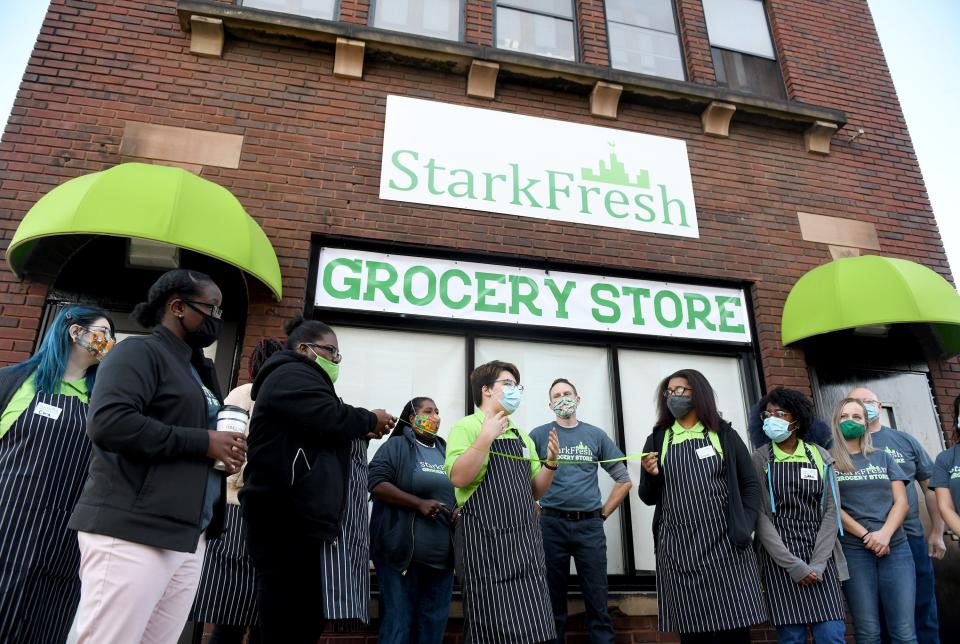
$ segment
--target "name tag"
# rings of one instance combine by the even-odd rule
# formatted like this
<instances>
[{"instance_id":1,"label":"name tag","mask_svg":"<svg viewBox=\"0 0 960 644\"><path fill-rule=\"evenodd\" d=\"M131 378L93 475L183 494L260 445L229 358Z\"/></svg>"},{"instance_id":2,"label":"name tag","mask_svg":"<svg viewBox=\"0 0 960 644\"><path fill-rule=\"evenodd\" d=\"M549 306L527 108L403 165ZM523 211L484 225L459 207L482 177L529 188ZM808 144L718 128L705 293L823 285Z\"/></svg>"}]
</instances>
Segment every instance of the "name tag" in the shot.
<instances>
[{"instance_id":1,"label":"name tag","mask_svg":"<svg viewBox=\"0 0 960 644\"><path fill-rule=\"evenodd\" d=\"M522 454L521 454L523 458L529 458L530 454L529 450L525 445L522 449Z\"/></svg>"},{"instance_id":2,"label":"name tag","mask_svg":"<svg viewBox=\"0 0 960 644\"><path fill-rule=\"evenodd\" d=\"M703 459L715 456L716 452L712 444L696 449L696 453L699 459Z\"/></svg>"},{"instance_id":3,"label":"name tag","mask_svg":"<svg viewBox=\"0 0 960 644\"><path fill-rule=\"evenodd\" d=\"M48 418L52 420L57 420L60 416L62 412L62 409L45 403L38 403L34 409L34 413L37 415Z\"/></svg>"},{"instance_id":4,"label":"name tag","mask_svg":"<svg viewBox=\"0 0 960 644\"><path fill-rule=\"evenodd\" d=\"M814 481L818 480L818 471L814 468L801 468L800 475L802 480L812 480Z\"/></svg>"}]
</instances>

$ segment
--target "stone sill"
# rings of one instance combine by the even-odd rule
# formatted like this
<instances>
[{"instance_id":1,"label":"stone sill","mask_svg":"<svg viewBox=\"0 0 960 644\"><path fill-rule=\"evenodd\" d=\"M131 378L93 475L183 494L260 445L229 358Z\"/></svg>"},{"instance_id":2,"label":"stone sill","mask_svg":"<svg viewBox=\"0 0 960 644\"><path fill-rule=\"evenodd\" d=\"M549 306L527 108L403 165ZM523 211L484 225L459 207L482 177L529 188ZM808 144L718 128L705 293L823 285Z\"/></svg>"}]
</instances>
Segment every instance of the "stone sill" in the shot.
<instances>
[{"instance_id":1,"label":"stone sill","mask_svg":"<svg viewBox=\"0 0 960 644\"><path fill-rule=\"evenodd\" d=\"M557 60L490 47L447 41L344 23L309 18L202 0L178 0L177 9L181 29L193 35L192 51L199 55L216 56L221 54L224 33L239 39L289 46L309 48L319 46L336 50L335 75L350 78L362 78L363 58L393 60L404 64L469 75L468 95L493 99L497 77L519 81L590 96L591 113L616 119L618 102L622 100L700 114L705 134L726 137L731 120L756 123L803 132L806 150L826 155L831 137L847 122L843 111L797 102L768 99L715 87L654 77L598 66Z\"/></svg>"}]
</instances>

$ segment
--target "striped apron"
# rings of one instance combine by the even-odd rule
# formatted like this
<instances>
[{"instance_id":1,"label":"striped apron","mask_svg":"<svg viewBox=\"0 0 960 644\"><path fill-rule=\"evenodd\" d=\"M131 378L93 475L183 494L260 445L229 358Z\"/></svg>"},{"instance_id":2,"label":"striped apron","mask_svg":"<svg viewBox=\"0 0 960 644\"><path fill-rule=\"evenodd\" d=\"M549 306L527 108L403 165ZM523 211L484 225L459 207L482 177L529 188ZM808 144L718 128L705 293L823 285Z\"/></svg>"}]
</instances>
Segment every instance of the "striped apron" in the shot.
<instances>
[{"instance_id":1,"label":"striped apron","mask_svg":"<svg viewBox=\"0 0 960 644\"><path fill-rule=\"evenodd\" d=\"M660 467L664 477L661 516L656 547L659 630L686 633L710 632L736 629L760 623L767 619L754 549L737 549L727 534L728 489L723 458L714 452L708 437L690 439L672 446L673 432L668 429L669 453ZM698 448L714 454L701 458L697 452Z\"/></svg>"},{"instance_id":2,"label":"striped apron","mask_svg":"<svg viewBox=\"0 0 960 644\"><path fill-rule=\"evenodd\" d=\"M500 643L523 644L550 641L556 637L547 584L543 543L531 487L529 462L491 454L484 480L464 505L455 532L455 557L462 586L465 644L491 644ZM496 440L497 451L516 456L523 454L523 441L517 438Z\"/></svg>"},{"instance_id":3,"label":"striped apron","mask_svg":"<svg viewBox=\"0 0 960 644\"><path fill-rule=\"evenodd\" d=\"M67 529L67 522L81 492L87 473L91 450L85 431L87 404L71 395L37 393L29 406L0 441L0 641L5 644L63 642L67 636L80 598L79 553L76 533ZM46 405L47 415L36 414L38 405Z\"/></svg>"},{"instance_id":4,"label":"striped apron","mask_svg":"<svg viewBox=\"0 0 960 644\"><path fill-rule=\"evenodd\" d=\"M775 462L771 446L769 461L769 483L775 509L771 519L785 545L791 553L806 562L810 561L822 519L821 501L824 490L824 482L806 443L804 447L809 463L795 462ZM832 557L828 561L822 581L804 586L793 581L785 569L776 564L763 548L759 546L758 559L764 582L773 625L808 624L844 619L844 606L836 565ZM812 470L816 475L815 479L801 478L801 469Z\"/></svg>"},{"instance_id":5,"label":"striped apron","mask_svg":"<svg viewBox=\"0 0 960 644\"><path fill-rule=\"evenodd\" d=\"M321 543L321 586L323 593L323 617L328 620L358 620L364 623L369 623L370 579L369 556L369 525L367 491L367 441L363 439L354 439L351 444L349 477L339 536L331 542Z\"/></svg>"},{"instance_id":6,"label":"striped apron","mask_svg":"<svg viewBox=\"0 0 960 644\"><path fill-rule=\"evenodd\" d=\"M219 625L248 626L259 623L259 613L255 585L254 568L247 549L240 506L229 504L226 507L224 532L221 537L207 542L202 575L190 617L192 621Z\"/></svg>"}]
</instances>

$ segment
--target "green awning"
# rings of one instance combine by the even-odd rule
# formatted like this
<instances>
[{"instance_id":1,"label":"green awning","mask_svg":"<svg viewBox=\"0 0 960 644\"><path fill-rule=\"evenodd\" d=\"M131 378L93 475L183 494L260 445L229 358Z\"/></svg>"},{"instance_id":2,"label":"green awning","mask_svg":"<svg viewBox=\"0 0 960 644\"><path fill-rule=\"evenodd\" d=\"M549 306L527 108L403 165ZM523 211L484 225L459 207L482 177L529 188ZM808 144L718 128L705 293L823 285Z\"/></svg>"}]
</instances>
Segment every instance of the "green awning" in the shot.
<instances>
[{"instance_id":1,"label":"green awning","mask_svg":"<svg viewBox=\"0 0 960 644\"><path fill-rule=\"evenodd\" d=\"M7 250L7 261L14 272L22 279L31 257L42 251L42 243L48 239L69 237L82 240L98 234L162 242L219 259L248 273L264 283L279 301L282 295L281 272L274 248L260 226L251 218L237 199L225 188L179 168L137 163L124 163L106 170L72 179L51 190L34 205L20 223Z\"/></svg>"},{"instance_id":2,"label":"green awning","mask_svg":"<svg viewBox=\"0 0 960 644\"><path fill-rule=\"evenodd\" d=\"M817 335L853 328L908 323L931 325L948 355L960 354L960 294L943 277L926 267L912 261L876 256L861 256L836 260L813 269L799 279L787 297L782 318L782 343L786 345Z\"/></svg>"}]
</instances>

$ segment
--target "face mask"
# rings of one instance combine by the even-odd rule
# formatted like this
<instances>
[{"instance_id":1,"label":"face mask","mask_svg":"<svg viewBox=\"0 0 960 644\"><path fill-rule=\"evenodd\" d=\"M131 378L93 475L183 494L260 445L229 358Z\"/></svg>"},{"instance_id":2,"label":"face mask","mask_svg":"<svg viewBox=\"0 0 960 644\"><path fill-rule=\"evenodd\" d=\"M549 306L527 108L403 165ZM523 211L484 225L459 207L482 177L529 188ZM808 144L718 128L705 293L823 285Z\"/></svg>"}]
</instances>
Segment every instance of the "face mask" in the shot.
<instances>
[{"instance_id":1,"label":"face mask","mask_svg":"<svg viewBox=\"0 0 960 644\"><path fill-rule=\"evenodd\" d=\"M844 438L847 439L853 439L861 437L864 433L866 428L864 424L859 423L851 419L846 419L840 422L839 427Z\"/></svg>"},{"instance_id":2,"label":"face mask","mask_svg":"<svg viewBox=\"0 0 960 644\"><path fill-rule=\"evenodd\" d=\"M879 411L875 405L871 404L865 405L867 413L867 419L868 423L872 423L879 418Z\"/></svg>"},{"instance_id":3,"label":"face mask","mask_svg":"<svg viewBox=\"0 0 960 644\"><path fill-rule=\"evenodd\" d=\"M522 390L515 386L504 386L502 392L500 403L507 414L511 414L517 410L521 402L522 396Z\"/></svg>"},{"instance_id":4,"label":"face mask","mask_svg":"<svg viewBox=\"0 0 960 644\"><path fill-rule=\"evenodd\" d=\"M668 409L675 419L681 418L687 415L694 407L694 402L692 396L668 396L666 402Z\"/></svg>"},{"instance_id":5,"label":"face mask","mask_svg":"<svg viewBox=\"0 0 960 644\"><path fill-rule=\"evenodd\" d=\"M187 330L183 322L183 318L178 318L181 326L185 332L186 336L184 339L189 346L195 349L202 349L208 347L214 343L220 334L222 327L222 320L213 317L202 313L203 319L200 325L196 330L192 331Z\"/></svg>"},{"instance_id":6,"label":"face mask","mask_svg":"<svg viewBox=\"0 0 960 644\"><path fill-rule=\"evenodd\" d=\"M551 407L558 418L567 419L575 414L577 407L577 402L575 398L567 396L564 396L552 403Z\"/></svg>"},{"instance_id":7,"label":"face mask","mask_svg":"<svg viewBox=\"0 0 960 644\"><path fill-rule=\"evenodd\" d=\"M92 331L88 331L90 339L86 341L82 335L76 338L76 344L89 352L99 363L105 356L113 347L116 342L112 339L107 339L104 333Z\"/></svg>"},{"instance_id":8,"label":"face mask","mask_svg":"<svg viewBox=\"0 0 960 644\"><path fill-rule=\"evenodd\" d=\"M765 419L763 425L763 431L771 441L779 444L789 438L792 432L790 428L791 423L783 419L772 416Z\"/></svg>"},{"instance_id":9,"label":"face mask","mask_svg":"<svg viewBox=\"0 0 960 644\"><path fill-rule=\"evenodd\" d=\"M425 434L436 434L439 429L440 423L440 417L436 415L415 415L411 424L414 429Z\"/></svg>"},{"instance_id":10,"label":"face mask","mask_svg":"<svg viewBox=\"0 0 960 644\"><path fill-rule=\"evenodd\" d=\"M332 383L336 383L340 369L340 365L324 358L318 354L311 348L315 355L316 356L315 361L320 367L330 378Z\"/></svg>"}]
</instances>

